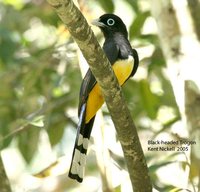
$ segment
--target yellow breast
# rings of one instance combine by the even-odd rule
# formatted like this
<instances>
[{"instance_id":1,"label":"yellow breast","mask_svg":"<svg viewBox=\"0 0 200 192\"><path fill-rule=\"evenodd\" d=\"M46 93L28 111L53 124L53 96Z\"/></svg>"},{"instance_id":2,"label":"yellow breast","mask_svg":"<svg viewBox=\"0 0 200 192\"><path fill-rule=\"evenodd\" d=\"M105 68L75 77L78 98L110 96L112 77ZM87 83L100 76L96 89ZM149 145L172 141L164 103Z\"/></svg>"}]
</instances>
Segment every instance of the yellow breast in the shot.
<instances>
[{"instance_id":1,"label":"yellow breast","mask_svg":"<svg viewBox=\"0 0 200 192\"><path fill-rule=\"evenodd\" d=\"M97 83L89 94L87 102L86 117L86 123L88 123L91 119L93 117L103 104L104 103L104 99L99 86L98 83ZM120 85L124 85L123 84L131 74L134 64L133 57L129 57L128 60L120 60L114 63L112 67Z\"/></svg>"}]
</instances>

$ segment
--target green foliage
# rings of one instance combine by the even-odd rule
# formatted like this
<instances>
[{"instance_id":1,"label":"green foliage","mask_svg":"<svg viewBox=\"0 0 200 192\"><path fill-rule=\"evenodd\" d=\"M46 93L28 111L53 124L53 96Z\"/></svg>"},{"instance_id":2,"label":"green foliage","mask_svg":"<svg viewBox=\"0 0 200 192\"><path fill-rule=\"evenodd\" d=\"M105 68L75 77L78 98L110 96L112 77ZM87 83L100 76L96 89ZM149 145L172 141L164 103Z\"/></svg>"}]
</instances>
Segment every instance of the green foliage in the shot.
<instances>
[{"instance_id":1,"label":"green foliage","mask_svg":"<svg viewBox=\"0 0 200 192\"><path fill-rule=\"evenodd\" d=\"M135 11L134 12L138 13L140 10L138 3L138 0L126 0L127 3L130 4L131 8Z\"/></svg>"},{"instance_id":2,"label":"green foliage","mask_svg":"<svg viewBox=\"0 0 200 192\"><path fill-rule=\"evenodd\" d=\"M13 140L17 141L17 146L23 156L27 162L31 162L38 150L39 144L39 138L42 130L46 132L51 146L54 146L61 143L66 129L76 126L72 116L68 116L67 110L77 108L81 76L75 47L67 31L65 31L63 26L53 9L43 1L9 1L5 0L0 3L0 83L0 144L1 149L7 148ZM144 76L138 78L137 73L134 78L128 81L123 88L124 93L130 110L139 131L147 129L142 120L147 119L152 123L156 121L160 123L160 130L149 130L154 137L161 132L167 132L180 118L179 110L176 103L171 84L163 72L163 70L166 65L159 43L157 34L151 33L143 33L144 26L150 16L150 10L143 11L141 4L136 0L126 0L126 2L133 12L133 17L130 28L130 36L131 44L137 47L153 46L153 52L140 60L140 66L145 72ZM166 157L163 161L150 166L150 172L154 184L159 190L166 191L175 188L174 186L169 186L159 182L156 172L159 168L163 167L174 162ZM111 0L101 0L96 2L104 11L111 13L115 11L115 2ZM173 117L164 122L159 119L159 110L166 106L174 111ZM195 172L196 166L194 166L190 175L191 179L198 174ZM156 157L147 157L148 161L155 160ZM121 186L117 186L114 191L121 191ZM87 2L83 5L87 7Z\"/></svg>"},{"instance_id":3,"label":"green foliage","mask_svg":"<svg viewBox=\"0 0 200 192\"><path fill-rule=\"evenodd\" d=\"M141 35L141 31L144 24L146 20L150 15L150 11L145 11L147 12L142 12L138 13L136 17L133 21L130 28L130 37L131 39L136 38Z\"/></svg>"},{"instance_id":4,"label":"green foliage","mask_svg":"<svg viewBox=\"0 0 200 192\"><path fill-rule=\"evenodd\" d=\"M77 61L72 58L67 58L65 53L74 54L74 50L66 48L57 43L59 39L56 39L56 27L59 22L58 18L49 6L43 2L40 6L44 10L42 11L32 2L19 5L11 2L11 4L1 4L0 46L0 79L1 83L0 90L0 119L1 149L7 147L15 136L18 143L19 149L26 160L30 162L38 147L39 137L41 129L47 129L51 144L55 146L61 139L68 122L65 113L66 108L77 106L78 93L81 79L79 70L77 66ZM62 64L66 71L59 72L58 69ZM65 49L63 53L57 50L60 46ZM61 31L62 36L66 33Z\"/></svg>"},{"instance_id":5,"label":"green foliage","mask_svg":"<svg viewBox=\"0 0 200 192\"><path fill-rule=\"evenodd\" d=\"M140 92L142 105L145 110L147 114L151 119L155 119L156 117L157 112L158 108L156 105L157 102L158 104L158 97L154 94L151 92L148 82L146 80L142 80L141 82L140 80L139 90Z\"/></svg>"},{"instance_id":6,"label":"green foliage","mask_svg":"<svg viewBox=\"0 0 200 192\"><path fill-rule=\"evenodd\" d=\"M114 188L114 192L121 192L121 186L120 185Z\"/></svg>"},{"instance_id":7,"label":"green foliage","mask_svg":"<svg viewBox=\"0 0 200 192\"><path fill-rule=\"evenodd\" d=\"M113 13L114 9L114 4L112 0L99 0L98 2L105 11L109 13Z\"/></svg>"},{"instance_id":8,"label":"green foliage","mask_svg":"<svg viewBox=\"0 0 200 192\"><path fill-rule=\"evenodd\" d=\"M18 147L26 161L29 162L31 161L34 156L35 153L38 147L39 139L39 137L40 129L36 127L29 125L28 125L25 130L22 134L18 135Z\"/></svg>"}]
</instances>

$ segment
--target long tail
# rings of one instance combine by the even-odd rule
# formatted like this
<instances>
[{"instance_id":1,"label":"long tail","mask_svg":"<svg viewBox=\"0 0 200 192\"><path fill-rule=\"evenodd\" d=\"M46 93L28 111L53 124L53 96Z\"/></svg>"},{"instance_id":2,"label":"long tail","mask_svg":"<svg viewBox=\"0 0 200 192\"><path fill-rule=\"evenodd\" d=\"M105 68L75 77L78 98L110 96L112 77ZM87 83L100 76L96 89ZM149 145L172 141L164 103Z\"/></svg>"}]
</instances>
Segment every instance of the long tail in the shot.
<instances>
[{"instance_id":1,"label":"long tail","mask_svg":"<svg viewBox=\"0 0 200 192\"><path fill-rule=\"evenodd\" d=\"M94 122L95 116L86 124L85 123L86 105L87 104L83 104L81 108L79 119L75 144L73 152L71 164L68 176L73 179L77 180L78 182L82 182L84 174L85 167L86 161L86 157L88 146L90 136L92 128Z\"/></svg>"}]
</instances>

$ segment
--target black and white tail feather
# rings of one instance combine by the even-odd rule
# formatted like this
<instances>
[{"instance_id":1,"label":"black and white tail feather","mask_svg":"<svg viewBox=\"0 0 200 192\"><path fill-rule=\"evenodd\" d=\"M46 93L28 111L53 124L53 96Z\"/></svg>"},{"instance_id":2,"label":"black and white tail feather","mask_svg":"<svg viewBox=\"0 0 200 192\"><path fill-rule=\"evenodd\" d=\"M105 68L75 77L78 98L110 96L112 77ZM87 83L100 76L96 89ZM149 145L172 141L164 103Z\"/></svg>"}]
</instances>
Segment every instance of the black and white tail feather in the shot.
<instances>
[{"instance_id":1,"label":"black and white tail feather","mask_svg":"<svg viewBox=\"0 0 200 192\"><path fill-rule=\"evenodd\" d=\"M68 176L73 179L77 180L78 182L82 182L83 180L84 173L86 161L86 157L89 141L90 136L92 128L94 122L95 116L86 124L84 123L85 121L86 108L86 104L87 103L83 104L80 110L79 121L77 131L76 139L72 157L71 165L70 167L69 174Z\"/></svg>"}]
</instances>

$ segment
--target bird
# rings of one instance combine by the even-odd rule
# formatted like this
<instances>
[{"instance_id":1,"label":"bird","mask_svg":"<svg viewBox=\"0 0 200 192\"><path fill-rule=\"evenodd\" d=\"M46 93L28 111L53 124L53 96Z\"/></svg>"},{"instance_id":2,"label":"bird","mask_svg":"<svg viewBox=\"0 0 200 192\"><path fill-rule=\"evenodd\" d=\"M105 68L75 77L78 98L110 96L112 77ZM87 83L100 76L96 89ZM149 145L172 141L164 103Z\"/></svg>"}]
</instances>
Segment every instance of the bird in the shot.
<instances>
[{"instance_id":1,"label":"bird","mask_svg":"<svg viewBox=\"0 0 200 192\"><path fill-rule=\"evenodd\" d=\"M100 109L104 102L104 99L99 86L95 78L90 69L89 68L83 79L80 89L79 101L78 112L79 121L77 125L77 132L74 149L73 150L72 158L68 176L72 179L76 180L81 183L83 181L85 165L86 165L86 157L90 136L97 111ZM117 78L120 85L121 86L131 77L136 73L139 63L139 59L137 51L131 47L131 45L128 39L128 34L127 29L121 18L114 14L107 13L92 21L92 24L99 27L104 36L105 40L103 44L103 50L109 61Z\"/></svg>"}]
</instances>

